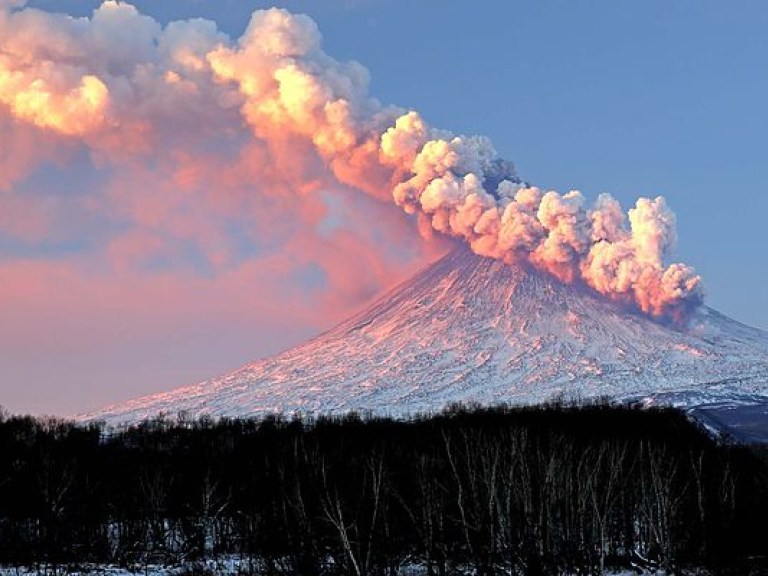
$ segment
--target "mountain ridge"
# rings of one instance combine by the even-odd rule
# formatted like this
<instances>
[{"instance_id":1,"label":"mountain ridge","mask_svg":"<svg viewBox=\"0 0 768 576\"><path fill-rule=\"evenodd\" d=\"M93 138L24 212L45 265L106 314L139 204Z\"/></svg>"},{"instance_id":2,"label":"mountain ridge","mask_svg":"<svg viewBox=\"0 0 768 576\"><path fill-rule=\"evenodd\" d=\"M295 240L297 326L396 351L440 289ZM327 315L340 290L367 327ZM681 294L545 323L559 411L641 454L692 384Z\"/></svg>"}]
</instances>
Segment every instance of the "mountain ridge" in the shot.
<instances>
[{"instance_id":1,"label":"mountain ridge","mask_svg":"<svg viewBox=\"0 0 768 576\"><path fill-rule=\"evenodd\" d=\"M700 307L685 329L664 325L594 293L585 286L561 284L557 279L523 266L512 266L478 256L461 247L444 256L337 326L300 345L205 382L111 406L83 417L112 423L137 421L161 413L239 417L275 413L341 413L354 410L394 416L436 411L453 402L533 404L559 397L584 399L606 397L621 400L639 400L691 407L724 402L747 404L768 401L768 334L740 323L706 306Z\"/></svg>"}]
</instances>

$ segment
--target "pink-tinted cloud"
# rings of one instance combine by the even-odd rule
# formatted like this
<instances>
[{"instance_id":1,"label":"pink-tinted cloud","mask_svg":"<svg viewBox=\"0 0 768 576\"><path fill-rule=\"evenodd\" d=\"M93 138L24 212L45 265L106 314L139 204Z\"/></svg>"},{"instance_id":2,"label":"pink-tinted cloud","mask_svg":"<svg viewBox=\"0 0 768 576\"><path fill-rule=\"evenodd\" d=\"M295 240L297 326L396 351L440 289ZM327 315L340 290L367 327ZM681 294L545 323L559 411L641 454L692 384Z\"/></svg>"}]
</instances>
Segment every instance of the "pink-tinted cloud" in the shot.
<instances>
[{"instance_id":1,"label":"pink-tinted cloud","mask_svg":"<svg viewBox=\"0 0 768 576\"><path fill-rule=\"evenodd\" d=\"M400 206L440 233L463 239L479 254L505 260L525 260L567 282L579 280L611 298L631 302L653 316L674 316L701 298L700 278L686 265L665 266L664 259L674 242L674 217L662 198L641 200L629 213L630 228L616 214L616 202L604 198L591 208L577 190L562 195L526 187L485 137L459 137L428 127L417 113L383 107L368 94L369 73L358 63L337 61L322 51L320 31L310 18L276 9L255 12L243 36L234 43L207 21L174 22L164 28L129 5L108 0L87 19L73 19L32 10L4 9L0 16L0 31L5 33L0 61L0 100L15 119L80 142L90 150L95 162L118 165L117 173L130 184L123 200L135 222L152 230L163 224L165 235L176 240L204 239L208 261L215 266L229 263L226 243L208 219L198 217L200 205L207 214L225 192L221 183L226 180L263 198L291 197L287 219L305 230L318 222L302 218L323 212L305 196L328 187L349 186ZM178 201L177 195L198 193L197 205ZM612 240L601 235L608 221L618 232ZM226 169L247 157L252 166ZM148 180L136 191L135 173ZM204 186L217 191L206 195Z\"/></svg>"},{"instance_id":2,"label":"pink-tinted cloud","mask_svg":"<svg viewBox=\"0 0 768 576\"><path fill-rule=\"evenodd\" d=\"M107 0L86 19L24 8L22 2L0 2L0 250L0 270L11 283L0 295L0 306L9 319L0 342L18 350L37 341L85 348L119 342L118 325L134 338L183 332L196 322L260 324L258 319L319 327L339 318L446 248L446 237L464 240L476 253L510 262L524 260L566 281L579 281L608 296L660 317L678 317L701 298L700 278L687 266L665 262L675 242L675 219L663 198L641 199L627 215L609 195L590 206L579 192L543 191L523 183L486 138L457 136L428 126L418 113L383 106L368 93L368 71L358 63L337 61L323 51L320 32L310 18L275 9L255 12L243 36L233 41L208 20L179 21L162 26L127 3ZM39 176L54 165L60 180Z\"/></svg>"}]
</instances>

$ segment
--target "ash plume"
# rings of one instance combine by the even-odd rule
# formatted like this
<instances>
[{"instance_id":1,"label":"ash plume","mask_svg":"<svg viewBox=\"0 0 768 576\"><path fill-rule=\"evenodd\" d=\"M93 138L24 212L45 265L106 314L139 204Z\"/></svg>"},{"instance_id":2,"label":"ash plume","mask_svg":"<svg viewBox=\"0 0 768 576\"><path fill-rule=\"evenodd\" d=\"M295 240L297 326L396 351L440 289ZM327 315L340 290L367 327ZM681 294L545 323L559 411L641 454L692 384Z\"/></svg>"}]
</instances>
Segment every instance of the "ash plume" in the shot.
<instances>
[{"instance_id":1,"label":"ash plume","mask_svg":"<svg viewBox=\"0 0 768 576\"><path fill-rule=\"evenodd\" d=\"M654 317L681 321L702 299L701 279L689 265L666 262L676 243L676 219L663 197L641 198L626 213L613 197L603 193L591 205L578 190L562 194L528 185L516 175L511 163L500 157L487 137L457 135L429 126L417 112L382 105L368 94L368 71L357 62L339 62L322 51L320 31L310 18L276 9L255 12L243 36L234 42L207 20L176 21L163 26L128 4L107 0L88 18L74 18L27 8L18 0L1 0L0 5L0 108L19 125L33 127L40 139L53 138L60 147L71 141L85 145L99 162L126 165L148 163L169 148L195 168L186 177L195 178L204 167L200 143L213 135L260 143L280 165L301 164L305 182L294 190L297 195L312 193L315 181L326 177L386 202L393 202L415 218L424 234L439 233L465 241L475 253L510 263L525 262L566 282L582 282L604 296L633 306ZM52 151L42 146L40 163L51 159Z\"/></svg>"}]
</instances>

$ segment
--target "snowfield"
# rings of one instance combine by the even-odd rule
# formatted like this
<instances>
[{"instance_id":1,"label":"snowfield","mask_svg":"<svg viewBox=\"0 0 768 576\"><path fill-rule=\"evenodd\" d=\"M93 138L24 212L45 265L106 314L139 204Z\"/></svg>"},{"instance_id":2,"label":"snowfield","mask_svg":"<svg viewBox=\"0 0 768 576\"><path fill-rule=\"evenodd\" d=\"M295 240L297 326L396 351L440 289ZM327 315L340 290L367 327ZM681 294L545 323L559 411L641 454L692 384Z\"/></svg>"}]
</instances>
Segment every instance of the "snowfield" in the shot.
<instances>
[{"instance_id":1,"label":"snowfield","mask_svg":"<svg viewBox=\"0 0 768 576\"><path fill-rule=\"evenodd\" d=\"M636 400L688 407L757 405L768 401L768 334L739 323L710 308L702 306L684 329L665 325L608 300L583 286L565 285L548 276L525 267L509 266L459 248L431 265L353 317L311 341L212 380L117 405L82 416L83 420L102 420L111 425L136 422L163 413L170 415L246 417L278 412L311 414L362 411L398 417L438 411L450 403L533 404L558 398Z\"/></svg>"},{"instance_id":2,"label":"snowfield","mask_svg":"<svg viewBox=\"0 0 768 576\"><path fill-rule=\"evenodd\" d=\"M56 572L52 567L30 568L20 568L0 567L0 576L37 576L43 574L65 574L69 576L221 576L240 576L251 573L247 561L235 559L224 559L197 563L184 566L164 566L154 565L138 566L131 569L105 565L88 565L80 567L58 568ZM667 576L665 570L648 571L639 569L635 570L615 571L607 570L604 576L642 576L646 575ZM409 565L401 568L397 573L401 576L424 576L427 572L422 567L415 565ZM473 574L468 568L466 572L459 571L455 574ZM696 572L700 576L704 576L707 572Z\"/></svg>"}]
</instances>

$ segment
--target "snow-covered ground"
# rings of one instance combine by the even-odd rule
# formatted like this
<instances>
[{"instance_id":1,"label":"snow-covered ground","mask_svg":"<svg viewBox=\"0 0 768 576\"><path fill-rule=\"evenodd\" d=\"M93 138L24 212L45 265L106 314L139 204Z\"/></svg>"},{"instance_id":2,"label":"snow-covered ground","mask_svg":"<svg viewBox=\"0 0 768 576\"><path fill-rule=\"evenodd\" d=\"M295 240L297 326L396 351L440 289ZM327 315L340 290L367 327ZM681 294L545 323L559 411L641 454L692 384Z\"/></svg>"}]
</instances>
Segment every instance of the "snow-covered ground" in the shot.
<instances>
[{"instance_id":1,"label":"snow-covered ground","mask_svg":"<svg viewBox=\"0 0 768 576\"><path fill-rule=\"evenodd\" d=\"M71 576L99 575L104 576L203 576L207 574L219 576L237 576L254 572L248 561L232 557L226 557L217 559L173 566L150 564L139 564L129 567L121 567L116 565L94 564L88 564L56 567L43 565L39 567L0 567L0 576L31 576L41 574L65 574Z\"/></svg>"},{"instance_id":2,"label":"snow-covered ground","mask_svg":"<svg viewBox=\"0 0 768 576\"><path fill-rule=\"evenodd\" d=\"M106 565L87 565L79 567L58 567L56 572L52 567L29 568L0 567L0 576L31 576L59 574L70 576L221 576L240 576L251 573L247 562L234 559L226 559L182 566L168 566L150 565L128 568ZM668 576L664 570L651 571L627 570L621 571L607 570L604 576ZM397 573L401 576L421 576L426 574L426 570L416 565L408 565L401 568ZM701 576L708 572L696 572ZM472 574L471 570L467 569L466 574Z\"/></svg>"},{"instance_id":3,"label":"snow-covered ground","mask_svg":"<svg viewBox=\"0 0 768 576\"><path fill-rule=\"evenodd\" d=\"M117 405L82 417L87 420L100 419L110 423L135 422L159 413L240 417L275 413L341 413L353 410L396 416L438 411L452 402L531 404L558 398L581 399L600 397L641 400L689 407L714 404L750 405L768 401L768 334L739 323L707 307L702 307L684 330L666 326L598 296L584 287L562 284L552 278L525 268L505 265L460 249L431 265L357 315L315 339L273 357L259 361L213 380Z\"/></svg>"}]
</instances>

